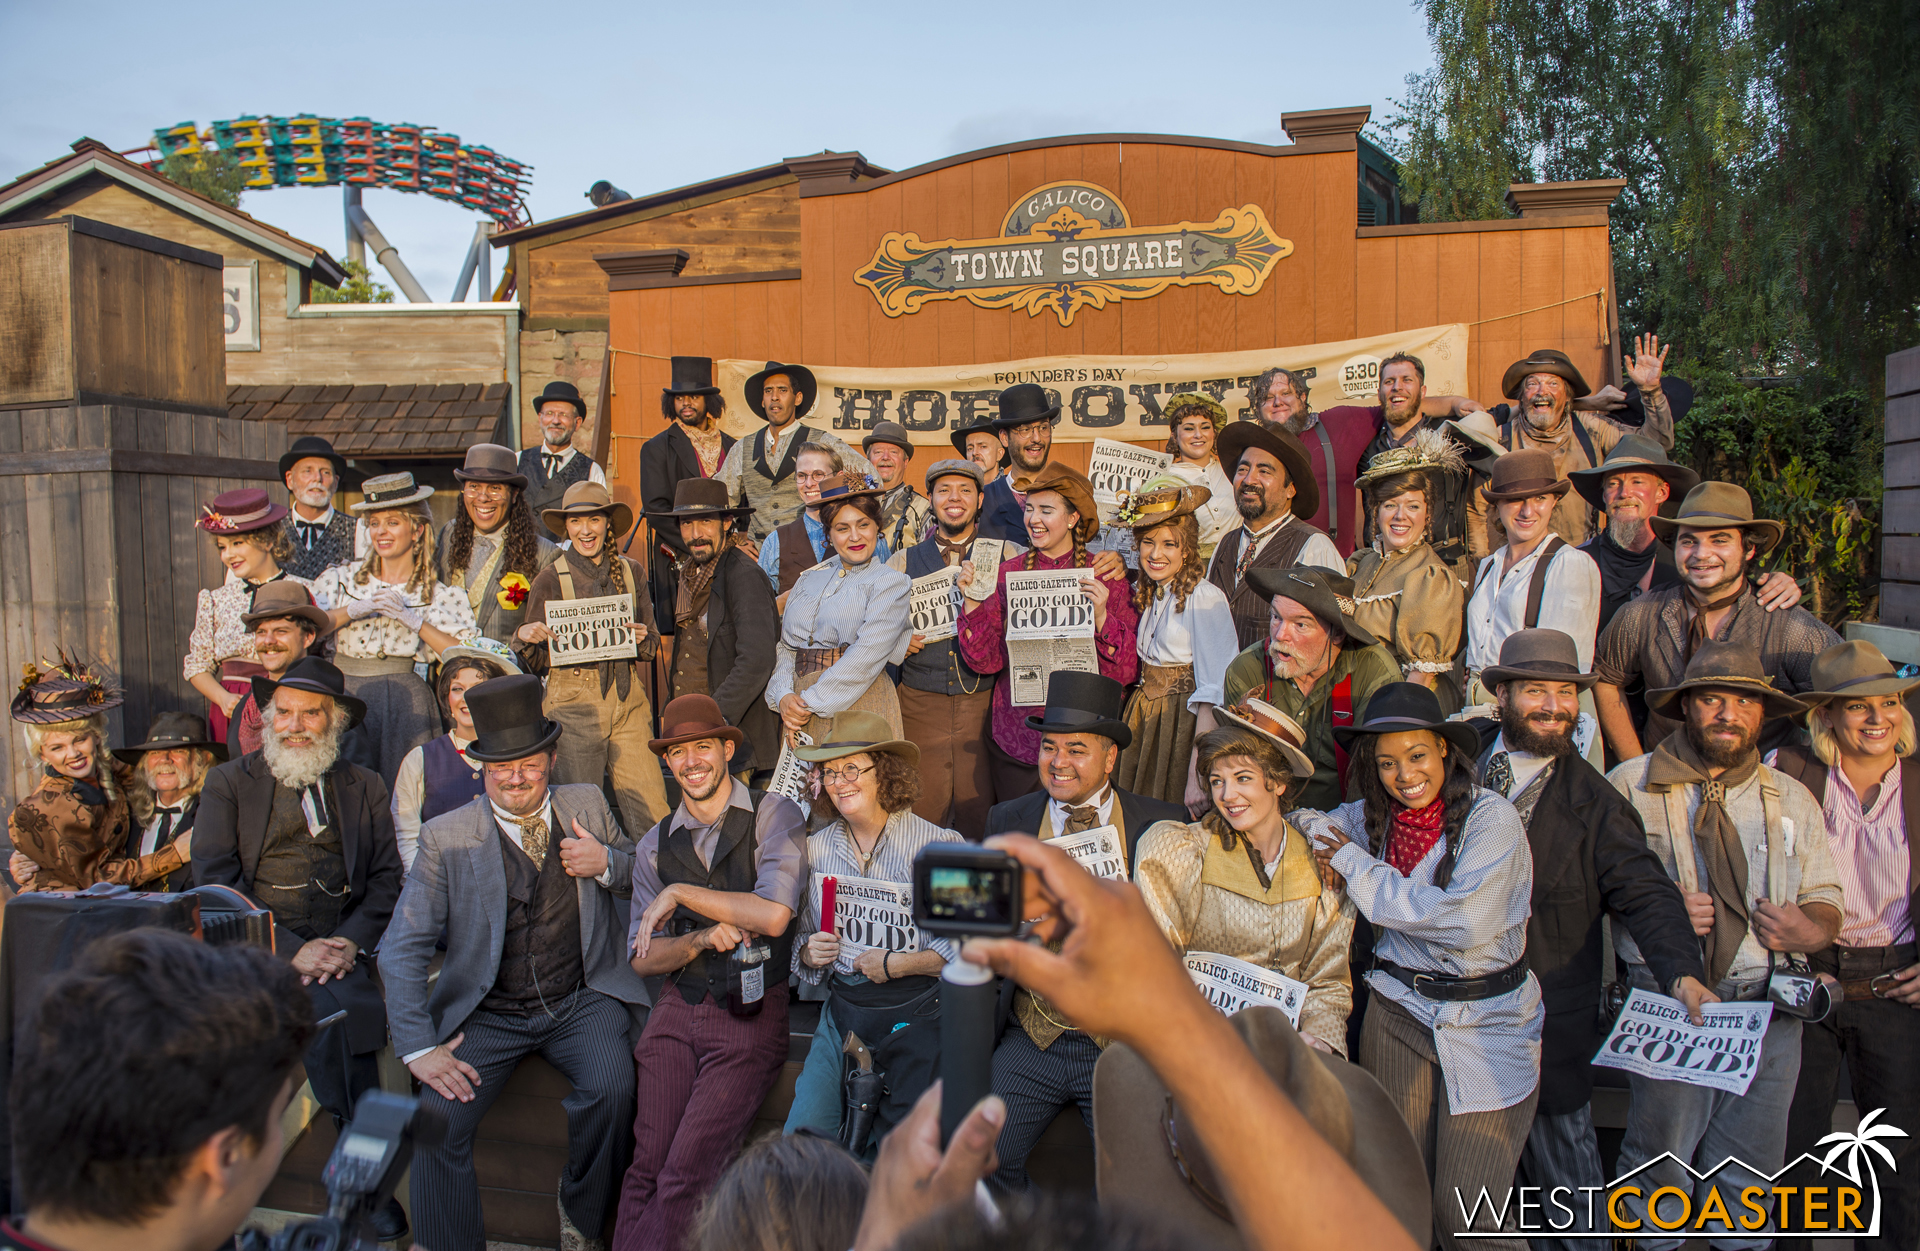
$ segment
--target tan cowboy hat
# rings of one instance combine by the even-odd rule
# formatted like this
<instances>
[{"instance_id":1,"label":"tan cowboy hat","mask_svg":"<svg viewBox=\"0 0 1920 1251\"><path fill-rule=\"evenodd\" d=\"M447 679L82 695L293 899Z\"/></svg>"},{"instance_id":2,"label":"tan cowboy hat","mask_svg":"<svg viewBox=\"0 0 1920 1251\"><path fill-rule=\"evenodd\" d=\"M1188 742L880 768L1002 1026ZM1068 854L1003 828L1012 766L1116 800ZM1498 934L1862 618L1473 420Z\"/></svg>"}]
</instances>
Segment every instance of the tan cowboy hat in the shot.
<instances>
[{"instance_id":1,"label":"tan cowboy hat","mask_svg":"<svg viewBox=\"0 0 1920 1251\"><path fill-rule=\"evenodd\" d=\"M737 747L746 744L746 736L741 730L727 723L716 701L706 694L687 694L670 701L661 711L659 718L662 736L648 741L649 750L662 757L671 746L709 739L731 740Z\"/></svg>"},{"instance_id":2,"label":"tan cowboy hat","mask_svg":"<svg viewBox=\"0 0 1920 1251\"><path fill-rule=\"evenodd\" d=\"M1849 640L1837 644L1820 653L1812 662L1809 677L1815 689L1802 692L1795 698L1808 705L1820 705L1832 701L1873 696L1902 695L1920 685L1920 677L1900 678L1889 659L1872 643L1862 640Z\"/></svg>"},{"instance_id":3,"label":"tan cowboy hat","mask_svg":"<svg viewBox=\"0 0 1920 1251\"><path fill-rule=\"evenodd\" d=\"M920 754L918 746L912 742L891 737L892 731L884 717L865 711L850 711L839 714L832 719L827 741L808 747L795 749L794 755L801 760L816 763L839 759L856 754L889 752L903 757L909 764L917 767Z\"/></svg>"},{"instance_id":4,"label":"tan cowboy hat","mask_svg":"<svg viewBox=\"0 0 1920 1251\"><path fill-rule=\"evenodd\" d=\"M1577 368L1565 352L1555 349L1536 349L1526 358L1510 365L1503 376L1502 393L1507 399L1517 399L1525 377L1535 374L1550 374L1558 376L1567 381L1573 398L1580 398L1590 394L1590 389Z\"/></svg>"},{"instance_id":5,"label":"tan cowboy hat","mask_svg":"<svg viewBox=\"0 0 1920 1251\"><path fill-rule=\"evenodd\" d=\"M1090 481L1080 472L1058 462L1049 462L1033 475L1020 477L1012 483L1013 489L1024 496L1041 491L1053 491L1062 495L1081 517L1077 532L1082 541L1089 541L1098 533L1100 526L1098 511Z\"/></svg>"},{"instance_id":6,"label":"tan cowboy hat","mask_svg":"<svg viewBox=\"0 0 1920 1251\"><path fill-rule=\"evenodd\" d=\"M1754 543L1757 555L1764 555L1779 543L1786 527L1779 521L1754 517L1751 498L1743 488L1729 482L1701 482L1688 493L1673 517L1657 516L1649 519L1649 525L1660 539L1671 542L1681 528L1708 529L1738 528L1746 532Z\"/></svg>"},{"instance_id":7,"label":"tan cowboy hat","mask_svg":"<svg viewBox=\"0 0 1920 1251\"><path fill-rule=\"evenodd\" d=\"M1211 489L1203 485L1190 484L1173 474L1161 474L1148 479L1132 492L1114 516L1114 524L1142 531L1174 521L1180 517L1193 514L1211 499Z\"/></svg>"},{"instance_id":8,"label":"tan cowboy hat","mask_svg":"<svg viewBox=\"0 0 1920 1251\"><path fill-rule=\"evenodd\" d=\"M1284 428L1261 421L1240 420L1231 422L1218 434L1216 448L1222 469L1230 480L1234 478L1241 457L1249 447L1257 447L1275 457L1284 467L1295 493L1291 505L1292 515L1303 520L1310 519L1320 507L1319 486L1314 475L1310 457L1300 440Z\"/></svg>"},{"instance_id":9,"label":"tan cowboy hat","mask_svg":"<svg viewBox=\"0 0 1920 1251\"><path fill-rule=\"evenodd\" d=\"M1481 671L1481 684L1491 691L1502 682L1542 681L1571 683L1581 690L1587 690L1599 680L1597 675L1584 672L1580 667L1575 643L1565 632L1549 628L1533 628L1513 632L1502 642L1498 664Z\"/></svg>"},{"instance_id":10,"label":"tan cowboy hat","mask_svg":"<svg viewBox=\"0 0 1920 1251\"><path fill-rule=\"evenodd\" d=\"M1215 707L1216 717L1236 727L1248 730L1272 742L1281 750L1295 781L1304 782L1313 776L1315 768L1312 760L1303 749L1306 737L1305 732L1296 721L1272 705L1257 699L1247 699L1241 705Z\"/></svg>"},{"instance_id":11,"label":"tan cowboy hat","mask_svg":"<svg viewBox=\"0 0 1920 1251\"><path fill-rule=\"evenodd\" d=\"M582 480L569 487L564 494L560 508L542 510L541 519L546 528L556 534L565 535L565 522L568 517L605 513L610 517L610 534L616 536L626 533L633 525L633 512L627 504L613 500L606 486L587 480Z\"/></svg>"},{"instance_id":12,"label":"tan cowboy hat","mask_svg":"<svg viewBox=\"0 0 1920 1251\"><path fill-rule=\"evenodd\" d=\"M1103 1051L1093 1075L1097 1191L1101 1202L1140 1209L1161 1219L1168 1227L1190 1231L1196 1244L1232 1248L1245 1245L1234 1227L1217 1174L1189 1124L1150 1065L1126 1044L1115 1042ZM1425 1246L1432 1232L1431 1192L1419 1148L1389 1095L1374 1077L1355 1064L1310 1048L1278 1008L1258 1005L1235 1013L1230 1021L1273 1081L1326 1143L1343 1157L1418 1244Z\"/></svg>"},{"instance_id":13,"label":"tan cowboy hat","mask_svg":"<svg viewBox=\"0 0 1920 1251\"><path fill-rule=\"evenodd\" d=\"M1674 495L1684 496L1700 483L1699 475L1691 468L1673 463L1657 442L1644 435L1626 435L1608 452L1599 465L1571 471L1568 476L1576 490L1596 509L1603 509L1602 492L1605 480L1611 474L1623 472L1641 472L1653 474L1667 482L1673 493L1659 511L1670 514L1676 502Z\"/></svg>"},{"instance_id":14,"label":"tan cowboy hat","mask_svg":"<svg viewBox=\"0 0 1920 1251\"><path fill-rule=\"evenodd\" d=\"M1544 495L1563 497L1571 488L1570 481L1559 475L1551 452L1541 449L1528 448L1502 454L1493 464L1490 481L1481 488L1481 493L1490 502L1517 500Z\"/></svg>"},{"instance_id":15,"label":"tan cowboy hat","mask_svg":"<svg viewBox=\"0 0 1920 1251\"><path fill-rule=\"evenodd\" d=\"M1477 409L1460 418L1448 420L1445 424L1447 431L1457 439L1475 449L1477 460L1481 454L1496 457L1508 452L1499 425L1488 411Z\"/></svg>"},{"instance_id":16,"label":"tan cowboy hat","mask_svg":"<svg viewBox=\"0 0 1920 1251\"><path fill-rule=\"evenodd\" d=\"M1770 719L1805 712L1808 705L1776 689L1765 671L1757 649L1748 644L1710 641L1700 646L1688 664L1680 683L1671 687L1649 689L1645 701L1651 711L1676 720L1680 719L1679 698L1686 691L1698 689L1734 690L1759 695L1763 699L1766 717Z\"/></svg>"}]
</instances>

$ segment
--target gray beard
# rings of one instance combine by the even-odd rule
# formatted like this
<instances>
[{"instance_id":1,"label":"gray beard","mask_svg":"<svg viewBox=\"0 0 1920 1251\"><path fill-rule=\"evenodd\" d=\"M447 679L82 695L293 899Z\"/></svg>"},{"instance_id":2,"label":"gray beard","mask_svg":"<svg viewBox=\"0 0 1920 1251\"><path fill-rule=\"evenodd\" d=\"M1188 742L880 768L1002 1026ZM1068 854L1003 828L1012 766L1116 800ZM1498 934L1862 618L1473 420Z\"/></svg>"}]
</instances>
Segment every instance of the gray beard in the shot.
<instances>
[{"instance_id":1,"label":"gray beard","mask_svg":"<svg viewBox=\"0 0 1920 1251\"><path fill-rule=\"evenodd\" d=\"M1642 541L1650 532L1650 528L1645 520L1639 517L1610 517L1608 524L1608 533L1613 542L1623 548L1630 551L1638 550Z\"/></svg>"},{"instance_id":2,"label":"gray beard","mask_svg":"<svg viewBox=\"0 0 1920 1251\"><path fill-rule=\"evenodd\" d=\"M279 784L295 790L302 790L316 783L336 763L345 726L337 708L327 729L310 745L296 747L285 743L269 722L262 744L263 755L272 775Z\"/></svg>"},{"instance_id":3,"label":"gray beard","mask_svg":"<svg viewBox=\"0 0 1920 1251\"><path fill-rule=\"evenodd\" d=\"M1559 430L1564 424L1568 410L1556 410L1551 407L1542 410L1523 403L1521 411L1529 426L1538 433L1549 434Z\"/></svg>"}]
</instances>

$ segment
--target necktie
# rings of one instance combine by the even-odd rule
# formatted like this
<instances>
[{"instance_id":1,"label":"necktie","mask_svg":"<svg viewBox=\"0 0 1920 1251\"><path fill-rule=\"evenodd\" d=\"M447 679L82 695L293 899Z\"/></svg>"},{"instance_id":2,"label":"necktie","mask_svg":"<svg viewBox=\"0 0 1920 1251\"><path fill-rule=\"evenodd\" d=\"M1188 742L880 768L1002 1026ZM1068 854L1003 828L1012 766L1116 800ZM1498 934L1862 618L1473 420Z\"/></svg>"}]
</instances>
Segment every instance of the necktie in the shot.
<instances>
[{"instance_id":1,"label":"necktie","mask_svg":"<svg viewBox=\"0 0 1920 1251\"><path fill-rule=\"evenodd\" d=\"M537 868L544 866L548 845L548 826L546 821L538 817L533 817L515 821L521 828L523 850Z\"/></svg>"},{"instance_id":2,"label":"necktie","mask_svg":"<svg viewBox=\"0 0 1920 1251\"><path fill-rule=\"evenodd\" d=\"M1726 596L1703 605L1695 605L1688 623L1683 660L1689 660L1700 645L1708 640L1705 622L1706 615L1731 605L1746 591L1742 584Z\"/></svg>"},{"instance_id":3,"label":"necktie","mask_svg":"<svg viewBox=\"0 0 1920 1251\"><path fill-rule=\"evenodd\" d=\"M325 529L323 525L319 523L296 519L297 532L304 550L311 551Z\"/></svg>"},{"instance_id":4,"label":"necktie","mask_svg":"<svg viewBox=\"0 0 1920 1251\"><path fill-rule=\"evenodd\" d=\"M161 820L153 842L152 851L159 851L170 843L174 820L184 811L184 805L175 807L156 806L154 812Z\"/></svg>"},{"instance_id":5,"label":"necktie","mask_svg":"<svg viewBox=\"0 0 1920 1251\"><path fill-rule=\"evenodd\" d=\"M1066 833L1072 834L1095 828L1099 823L1098 810L1090 805L1068 807Z\"/></svg>"},{"instance_id":6,"label":"necktie","mask_svg":"<svg viewBox=\"0 0 1920 1251\"><path fill-rule=\"evenodd\" d=\"M1235 587L1243 585L1245 572L1254 558L1260 543L1260 536L1254 534L1249 530L1244 530L1243 547L1236 565Z\"/></svg>"},{"instance_id":7,"label":"necktie","mask_svg":"<svg viewBox=\"0 0 1920 1251\"><path fill-rule=\"evenodd\" d=\"M553 453L544 453L543 458L545 475L550 479L558 475L561 464L561 455Z\"/></svg>"},{"instance_id":8,"label":"necktie","mask_svg":"<svg viewBox=\"0 0 1920 1251\"><path fill-rule=\"evenodd\" d=\"M1484 781L1485 788L1495 791L1504 797L1510 797L1514 779L1508 751L1495 752L1490 760Z\"/></svg>"}]
</instances>

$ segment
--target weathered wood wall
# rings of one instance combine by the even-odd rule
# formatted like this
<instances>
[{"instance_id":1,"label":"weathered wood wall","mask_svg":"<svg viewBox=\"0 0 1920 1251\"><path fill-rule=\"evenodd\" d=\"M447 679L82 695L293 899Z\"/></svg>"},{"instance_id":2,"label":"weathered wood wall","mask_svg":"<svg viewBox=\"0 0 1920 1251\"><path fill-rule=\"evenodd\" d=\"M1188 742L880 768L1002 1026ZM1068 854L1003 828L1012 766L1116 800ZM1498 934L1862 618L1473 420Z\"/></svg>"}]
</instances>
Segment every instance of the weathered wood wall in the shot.
<instances>
[{"instance_id":1,"label":"weathered wood wall","mask_svg":"<svg viewBox=\"0 0 1920 1251\"><path fill-rule=\"evenodd\" d=\"M1889 355L1886 368L1884 487L1882 514L1882 574L1879 619L1882 624L1909 629L1920 629L1920 346Z\"/></svg>"}]
</instances>

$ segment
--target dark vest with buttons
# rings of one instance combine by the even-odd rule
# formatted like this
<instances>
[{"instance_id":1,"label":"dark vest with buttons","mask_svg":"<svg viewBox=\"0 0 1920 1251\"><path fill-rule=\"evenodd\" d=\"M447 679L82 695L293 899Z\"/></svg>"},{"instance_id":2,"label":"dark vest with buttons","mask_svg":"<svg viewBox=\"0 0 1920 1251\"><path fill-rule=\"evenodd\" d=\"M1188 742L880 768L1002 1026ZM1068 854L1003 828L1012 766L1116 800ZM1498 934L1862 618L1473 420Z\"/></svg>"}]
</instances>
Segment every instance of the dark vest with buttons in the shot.
<instances>
[{"instance_id":1,"label":"dark vest with buttons","mask_svg":"<svg viewBox=\"0 0 1920 1251\"><path fill-rule=\"evenodd\" d=\"M449 735L442 735L423 746L423 800L421 812L422 822L462 807L485 793L482 773L478 766L463 760Z\"/></svg>"},{"instance_id":2,"label":"dark vest with buttons","mask_svg":"<svg viewBox=\"0 0 1920 1251\"><path fill-rule=\"evenodd\" d=\"M670 822L659 844L657 871L663 886L682 883L730 893L752 894L757 883L756 813L767 798L763 791L748 790L752 811L731 806L727 807L709 866L702 866L690 832ZM710 994L717 1004L725 1004L728 995L727 954L703 952L669 978L689 1005L698 1005ZM768 988L785 980L790 964L792 934L798 923L797 914L785 933L768 937L772 955L765 965ZM672 932L677 934L714 925L714 921L682 905L674 911Z\"/></svg>"},{"instance_id":3,"label":"dark vest with buttons","mask_svg":"<svg viewBox=\"0 0 1920 1251\"><path fill-rule=\"evenodd\" d=\"M539 1013L554 1009L585 983L578 882L565 872L559 853L560 831L550 831L544 864L538 868L502 829L496 835L503 862L507 892L505 931L495 983L478 1007L490 1011L523 1014Z\"/></svg>"},{"instance_id":4,"label":"dark vest with buttons","mask_svg":"<svg viewBox=\"0 0 1920 1251\"><path fill-rule=\"evenodd\" d=\"M1272 614L1271 602L1242 579L1238 589L1234 586L1236 567L1247 535L1243 525L1229 532L1217 545L1207 579L1227 595L1239 645L1243 649L1267 638ZM1278 531L1254 557L1248 568L1290 568L1297 564L1299 555L1311 537L1325 533L1296 517Z\"/></svg>"},{"instance_id":5,"label":"dark vest with buttons","mask_svg":"<svg viewBox=\"0 0 1920 1251\"><path fill-rule=\"evenodd\" d=\"M547 529L542 518L543 510L560 508L566 491L570 486L589 479L593 462L585 452L575 449L576 453L554 478L547 477L544 466L544 443L522 450L518 460L518 470L530 479L525 497L541 533L556 543L564 540L565 536Z\"/></svg>"},{"instance_id":6,"label":"dark vest with buttons","mask_svg":"<svg viewBox=\"0 0 1920 1251\"><path fill-rule=\"evenodd\" d=\"M991 678L975 673L966 663L953 638L927 644L918 654L907 657L901 664L900 684L916 690L951 696L974 694L991 689ZM905 563L907 575L914 580L939 571L946 566L934 539L928 538L907 549Z\"/></svg>"},{"instance_id":7,"label":"dark vest with buttons","mask_svg":"<svg viewBox=\"0 0 1920 1251\"><path fill-rule=\"evenodd\" d=\"M790 590L802 572L820 562L806 528L803 508L802 514L778 528L775 533L780 537L778 561L778 582L776 594L785 594Z\"/></svg>"},{"instance_id":8,"label":"dark vest with buttons","mask_svg":"<svg viewBox=\"0 0 1920 1251\"><path fill-rule=\"evenodd\" d=\"M339 829L337 792L329 777L322 782L330 818L319 835L310 834L302 802L302 791L275 784L260 856L251 883L252 892L274 914L275 922L307 941L332 935L339 924L349 887Z\"/></svg>"},{"instance_id":9,"label":"dark vest with buttons","mask_svg":"<svg viewBox=\"0 0 1920 1251\"><path fill-rule=\"evenodd\" d=\"M336 509L329 523L315 538L311 549L305 545L305 532L297 513L286 519L285 526L294 546L294 557L280 565L284 573L311 581L332 566L350 561L353 556L356 519L345 511Z\"/></svg>"},{"instance_id":10,"label":"dark vest with buttons","mask_svg":"<svg viewBox=\"0 0 1920 1251\"><path fill-rule=\"evenodd\" d=\"M156 843L154 850L158 851L191 829L196 815L199 797L197 793L182 805L183 810L173 821L163 839ZM175 893L190 890L193 886L191 864L185 864L157 881L147 883L144 889L154 892ZM138 859L142 854L146 825L136 819L131 822L125 846L125 856L130 859Z\"/></svg>"}]
</instances>

